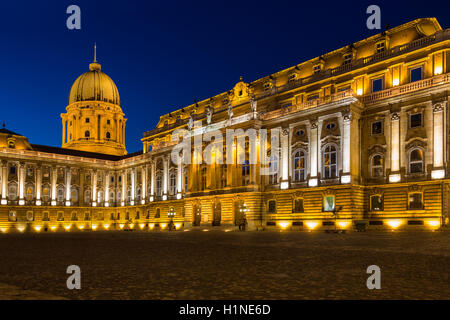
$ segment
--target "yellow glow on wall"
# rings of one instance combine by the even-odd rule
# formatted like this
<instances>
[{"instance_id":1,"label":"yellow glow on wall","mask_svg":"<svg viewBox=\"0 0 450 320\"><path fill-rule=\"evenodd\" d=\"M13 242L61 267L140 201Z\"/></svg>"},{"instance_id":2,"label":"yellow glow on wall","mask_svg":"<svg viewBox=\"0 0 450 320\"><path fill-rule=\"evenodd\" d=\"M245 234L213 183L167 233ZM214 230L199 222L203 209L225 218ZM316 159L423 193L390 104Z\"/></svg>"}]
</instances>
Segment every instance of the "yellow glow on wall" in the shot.
<instances>
[{"instance_id":1,"label":"yellow glow on wall","mask_svg":"<svg viewBox=\"0 0 450 320\"><path fill-rule=\"evenodd\" d=\"M119 228L122 229L124 228L124 224L119 224Z\"/></svg>"},{"instance_id":2,"label":"yellow glow on wall","mask_svg":"<svg viewBox=\"0 0 450 320\"><path fill-rule=\"evenodd\" d=\"M25 228L24 226L20 226L16 228L21 232L22 232L26 229Z\"/></svg>"},{"instance_id":3,"label":"yellow glow on wall","mask_svg":"<svg viewBox=\"0 0 450 320\"><path fill-rule=\"evenodd\" d=\"M434 75L438 75L442 74L443 70L442 66L436 66L434 70Z\"/></svg>"},{"instance_id":4,"label":"yellow glow on wall","mask_svg":"<svg viewBox=\"0 0 450 320\"><path fill-rule=\"evenodd\" d=\"M65 225L64 228L68 231L69 231L71 227L70 223L69 225Z\"/></svg>"},{"instance_id":5,"label":"yellow glow on wall","mask_svg":"<svg viewBox=\"0 0 450 320\"><path fill-rule=\"evenodd\" d=\"M83 230L85 227L85 225L83 224L79 225L78 224L78 228L81 230Z\"/></svg>"},{"instance_id":6,"label":"yellow glow on wall","mask_svg":"<svg viewBox=\"0 0 450 320\"><path fill-rule=\"evenodd\" d=\"M95 224L92 225L92 230L96 230L98 226Z\"/></svg>"},{"instance_id":7,"label":"yellow glow on wall","mask_svg":"<svg viewBox=\"0 0 450 320\"><path fill-rule=\"evenodd\" d=\"M53 231L57 229L57 226L55 225L53 225L49 228Z\"/></svg>"},{"instance_id":8,"label":"yellow glow on wall","mask_svg":"<svg viewBox=\"0 0 450 320\"><path fill-rule=\"evenodd\" d=\"M347 228L350 224L350 221L338 221L337 223L339 227L343 228Z\"/></svg>"},{"instance_id":9,"label":"yellow glow on wall","mask_svg":"<svg viewBox=\"0 0 450 320\"><path fill-rule=\"evenodd\" d=\"M154 228L154 224L152 223L150 223L149 226L150 229L153 229Z\"/></svg>"},{"instance_id":10,"label":"yellow glow on wall","mask_svg":"<svg viewBox=\"0 0 450 320\"><path fill-rule=\"evenodd\" d=\"M283 228L281 229L285 229L288 228L290 226L290 222L284 221L280 221L282 222L278 222L279 227Z\"/></svg>"},{"instance_id":11,"label":"yellow glow on wall","mask_svg":"<svg viewBox=\"0 0 450 320\"><path fill-rule=\"evenodd\" d=\"M177 230L181 228L182 224L180 223L175 223L175 227Z\"/></svg>"},{"instance_id":12,"label":"yellow glow on wall","mask_svg":"<svg viewBox=\"0 0 450 320\"><path fill-rule=\"evenodd\" d=\"M357 95L360 96L363 94L363 89L362 88L358 88L357 91Z\"/></svg>"},{"instance_id":13,"label":"yellow glow on wall","mask_svg":"<svg viewBox=\"0 0 450 320\"><path fill-rule=\"evenodd\" d=\"M146 225L142 223L140 224L139 225L140 229L143 229L145 226Z\"/></svg>"},{"instance_id":14,"label":"yellow glow on wall","mask_svg":"<svg viewBox=\"0 0 450 320\"><path fill-rule=\"evenodd\" d=\"M400 82L398 78L394 78L393 81L393 86L398 86Z\"/></svg>"},{"instance_id":15,"label":"yellow glow on wall","mask_svg":"<svg viewBox=\"0 0 450 320\"><path fill-rule=\"evenodd\" d=\"M161 225L160 223L161 229L162 229L166 228L167 224L166 223L162 223Z\"/></svg>"},{"instance_id":16,"label":"yellow glow on wall","mask_svg":"<svg viewBox=\"0 0 450 320\"><path fill-rule=\"evenodd\" d=\"M102 226L106 229L107 229L111 226L109 224L105 224Z\"/></svg>"},{"instance_id":17,"label":"yellow glow on wall","mask_svg":"<svg viewBox=\"0 0 450 320\"><path fill-rule=\"evenodd\" d=\"M402 223L402 221L400 220L388 220L387 223L391 228L395 229L399 227Z\"/></svg>"},{"instance_id":18,"label":"yellow glow on wall","mask_svg":"<svg viewBox=\"0 0 450 320\"><path fill-rule=\"evenodd\" d=\"M0 231L4 233L6 233L8 230L8 228L0 228Z\"/></svg>"},{"instance_id":19,"label":"yellow glow on wall","mask_svg":"<svg viewBox=\"0 0 450 320\"><path fill-rule=\"evenodd\" d=\"M135 228L134 227L134 224L130 224L129 227L131 229Z\"/></svg>"},{"instance_id":20,"label":"yellow glow on wall","mask_svg":"<svg viewBox=\"0 0 450 320\"><path fill-rule=\"evenodd\" d=\"M306 222L307 227L311 230L315 229L317 227L318 223L318 222L317 222L310 221Z\"/></svg>"},{"instance_id":21,"label":"yellow glow on wall","mask_svg":"<svg viewBox=\"0 0 450 320\"><path fill-rule=\"evenodd\" d=\"M438 220L427 220L426 222L430 227L435 228L440 227L440 221Z\"/></svg>"},{"instance_id":22,"label":"yellow glow on wall","mask_svg":"<svg viewBox=\"0 0 450 320\"><path fill-rule=\"evenodd\" d=\"M35 224L34 229L38 232L41 230L42 226L38 225L36 225Z\"/></svg>"}]
</instances>

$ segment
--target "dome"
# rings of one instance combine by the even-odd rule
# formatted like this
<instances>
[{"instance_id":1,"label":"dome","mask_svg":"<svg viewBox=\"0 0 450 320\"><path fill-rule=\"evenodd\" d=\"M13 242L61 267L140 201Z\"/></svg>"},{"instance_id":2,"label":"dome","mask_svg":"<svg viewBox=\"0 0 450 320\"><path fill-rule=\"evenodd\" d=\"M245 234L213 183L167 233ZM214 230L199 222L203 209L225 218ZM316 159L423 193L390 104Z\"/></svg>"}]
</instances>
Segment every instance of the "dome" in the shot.
<instances>
[{"instance_id":1,"label":"dome","mask_svg":"<svg viewBox=\"0 0 450 320\"><path fill-rule=\"evenodd\" d=\"M107 75L101 71L101 65L94 60L94 62L89 65L89 71L78 77L72 86L69 96L69 105L75 102L86 101L101 101L111 103L120 106L120 98L118 90L112 79Z\"/></svg>"}]
</instances>

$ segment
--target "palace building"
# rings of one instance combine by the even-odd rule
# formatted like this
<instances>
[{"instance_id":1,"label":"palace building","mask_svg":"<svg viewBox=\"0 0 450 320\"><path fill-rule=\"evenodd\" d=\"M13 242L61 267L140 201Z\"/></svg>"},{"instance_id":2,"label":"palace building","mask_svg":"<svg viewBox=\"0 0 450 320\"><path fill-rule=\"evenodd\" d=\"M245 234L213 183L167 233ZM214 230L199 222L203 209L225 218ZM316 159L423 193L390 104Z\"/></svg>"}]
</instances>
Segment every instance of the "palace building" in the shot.
<instances>
[{"instance_id":1,"label":"palace building","mask_svg":"<svg viewBox=\"0 0 450 320\"><path fill-rule=\"evenodd\" d=\"M66 109L62 115L62 148L33 144L24 136L4 128L0 130L0 230L4 232L30 232L92 230L167 230L170 223L177 229L200 228L234 230L245 221L249 230L308 230L338 229L435 230L448 223L450 207L449 145L450 29L443 30L434 17L415 20L249 83L241 80L230 90L161 116L157 127L142 134L142 151L128 154L125 147L125 114L116 85L102 70L95 57L87 72L78 77L71 88ZM231 144L220 144L216 138L214 148L205 153L212 132L224 134L233 129ZM278 133L278 140L250 137L250 131ZM172 152L181 142L193 142L188 152ZM184 161L172 162L172 153L183 157Z\"/></svg>"}]
</instances>

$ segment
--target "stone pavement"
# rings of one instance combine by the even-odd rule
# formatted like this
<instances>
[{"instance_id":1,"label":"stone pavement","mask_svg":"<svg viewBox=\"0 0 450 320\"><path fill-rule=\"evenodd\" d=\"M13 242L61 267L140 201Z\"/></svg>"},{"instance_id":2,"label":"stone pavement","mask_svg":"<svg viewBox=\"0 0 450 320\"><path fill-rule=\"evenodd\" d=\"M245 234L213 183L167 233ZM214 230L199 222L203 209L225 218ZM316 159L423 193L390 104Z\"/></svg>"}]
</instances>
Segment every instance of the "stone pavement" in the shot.
<instances>
[{"instance_id":1,"label":"stone pavement","mask_svg":"<svg viewBox=\"0 0 450 320\"><path fill-rule=\"evenodd\" d=\"M450 299L450 232L374 232L339 234L328 234L321 232L248 232L198 231L180 232L101 232L18 234L0 234L0 282L16 287L15 291L9 287L0 286L0 297L12 297L16 299L51 297L63 297L71 299ZM81 266L81 290L67 290L66 285L66 268L73 264ZM366 270L369 265L378 265L381 269L381 290L368 290L366 286L367 275Z\"/></svg>"},{"instance_id":2,"label":"stone pavement","mask_svg":"<svg viewBox=\"0 0 450 320\"><path fill-rule=\"evenodd\" d=\"M59 297L40 292L36 291L29 290L25 290L18 287L0 283L0 300L64 300L67 298Z\"/></svg>"}]
</instances>

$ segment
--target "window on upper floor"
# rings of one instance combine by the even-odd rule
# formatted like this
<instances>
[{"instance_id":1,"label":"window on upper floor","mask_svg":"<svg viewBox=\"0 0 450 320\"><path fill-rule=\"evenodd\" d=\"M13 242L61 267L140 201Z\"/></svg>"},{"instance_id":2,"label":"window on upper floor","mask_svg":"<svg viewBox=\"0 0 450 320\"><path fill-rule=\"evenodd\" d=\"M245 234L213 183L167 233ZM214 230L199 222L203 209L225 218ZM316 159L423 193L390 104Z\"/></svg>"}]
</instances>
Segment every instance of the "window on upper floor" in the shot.
<instances>
[{"instance_id":1,"label":"window on upper floor","mask_svg":"<svg viewBox=\"0 0 450 320\"><path fill-rule=\"evenodd\" d=\"M85 138L88 138L86 139L90 138L90 131L85 131Z\"/></svg>"},{"instance_id":2,"label":"window on upper floor","mask_svg":"<svg viewBox=\"0 0 450 320\"><path fill-rule=\"evenodd\" d=\"M370 198L370 210L373 211L383 211L383 199L382 195L372 195Z\"/></svg>"},{"instance_id":3,"label":"window on upper floor","mask_svg":"<svg viewBox=\"0 0 450 320\"><path fill-rule=\"evenodd\" d=\"M313 73L315 74L319 73L322 69L322 65L321 64L317 64L313 66Z\"/></svg>"},{"instance_id":4,"label":"window on upper floor","mask_svg":"<svg viewBox=\"0 0 450 320\"><path fill-rule=\"evenodd\" d=\"M371 176L374 178L382 177L384 174L384 156L381 154L376 154L372 156L370 166L371 164Z\"/></svg>"},{"instance_id":5,"label":"window on upper floor","mask_svg":"<svg viewBox=\"0 0 450 320\"><path fill-rule=\"evenodd\" d=\"M376 92L380 91L384 89L384 78L382 77L374 79L371 82L372 88L372 92Z\"/></svg>"},{"instance_id":6,"label":"window on upper floor","mask_svg":"<svg viewBox=\"0 0 450 320\"><path fill-rule=\"evenodd\" d=\"M422 127L423 123L422 122L422 114L421 112L419 113L414 113L409 115L409 122L410 128Z\"/></svg>"},{"instance_id":7,"label":"window on upper floor","mask_svg":"<svg viewBox=\"0 0 450 320\"><path fill-rule=\"evenodd\" d=\"M337 150L336 146L332 144L329 144L325 146L323 154L323 178L327 179L330 178L336 178L337 176Z\"/></svg>"},{"instance_id":8,"label":"window on upper floor","mask_svg":"<svg viewBox=\"0 0 450 320\"><path fill-rule=\"evenodd\" d=\"M418 81L423 79L423 66L419 66L419 67L410 68L409 70L409 74L410 82L413 82Z\"/></svg>"},{"instance_id":9,"label":"window on upper floor","mask_svg":"<svg viewBox=\"0 0 450 320\"><path fill-rule=\"evenodd\" d=\"M13 148L11 149L15 148L15 142L11 140L9 141L8 142L8 148Z\"/></svg>"},{"instance_id":10,"label":"window on upper floor","mask_svg":"<svg viewBox=\"0 0 450 320\"><path fill-rule=\"evenodd\" d=\"M352 53L348 53L344 55L343 64L346 65L351 63L353 58L353 54Z\"/></svg>"},{"instance_id":11,"label":"window on upper floor","mask_svg":"<svg viewBox=\"0 0 450 320\"><path fill-rule=\"evenodd\" d=\"M111 123L109 119L107 119L107 125L111 125L109 124Z\"/></svg>"},{"instance_id":12,"label":"window on upper floor","mask_svg":"<svg viewBox=\"0 0 450 320\"><path fill-rule=\"evenodd\" d=\"M85 123L90 123L90 118L85 118Z\"/></svg>"},{"instance_id":13,"label":"window on upper floor","mask_svg":"<svg viewBox=\"0 0 450 320\"><path fill-rule=\"evenodd\" d=\"M278 156L276 155L271 155L269 159L269 184L277 184L278 182Z\"/></svg>"},{"instance_id":14,"label":"window on upper floor","mask_svg":"<svg viewBox=\"0 0 450 320\"><path fill-rule=\"evenodd\" d=\"M309 101L314 100L319 98L319 95L317 94L311 94L313 95L309 95L306 100Z\"/></svg>"},{"instance_id":15,"label":"window on upper floor","mask_svg":"<svg viewBox=\"0 0 450 320\"><path fill-rule=\"evenodd\" d=\"M268 91L271 89L271 85L270 82L268 82L263 85L264 91Z\"/></svg>"},{"instance_id":16,"label":"window on upper floor","mask_svg":"<svg viewBox=\"0 0 450 320\"><path fill-rule=\"evenodd\" d=\"M376 53L384 52L386 48L386 43L385 41L381 41L376 44Z\"/></svg>"},{"instance_id":17,"label":"window on upper floor","mask_svg":"<svg viewBox=\"0 0 450 320\"><path fill-rule=\"evenodd\" d=\"M383 122L381 121L374 121L376 122L372 122L371 127L371 133L372 135L376 135L383 134Z\"/></svg>"},{"instance_id":18,"label":"window on upper floor","mask_svg":"<svg viewBox=\"0 0 450 320\"><path fill-rule=\"evenodd\" d=\"M17 172L16 167L15 165L11 165L10 167L9 174L12 175L16 175Z\"/></svg>"},{"instance_id":19,"label":"window on upper floor","mask_svg":"<svg viewBox=\"0 0 450 320\"><path fill-rule=\"evenodd\" d=\"M288 78L288 82L292 82L296 80L297 76L294 72L293 74L290 74Z\"/></svg>"},{"instance_id":20,"label":"window on upper floor","mask_svg":"<svg viewBox=\"0 0 450 320\"><path fill-rule=\"evenodd\" d=\"M306 152L303 150L299 150L294 153L293 161L294 181L304 181L306 177L305 178L306 160Z\"/></svg>"},{"instance_id":21,"label":"window on upper floor","mask_svg":"<svg viewBox=\"0 0 450 320\"><path fill-rule=\"evenodd\" d=\"M423 173L424 167L424 159L423 150L419 148L414 148L416 149L411 150L409 156L409 173Z\"/></svg>"}]
</instances>

